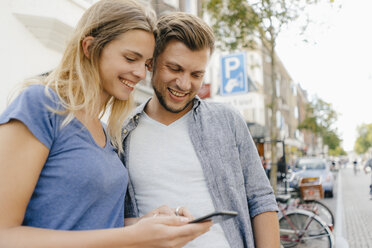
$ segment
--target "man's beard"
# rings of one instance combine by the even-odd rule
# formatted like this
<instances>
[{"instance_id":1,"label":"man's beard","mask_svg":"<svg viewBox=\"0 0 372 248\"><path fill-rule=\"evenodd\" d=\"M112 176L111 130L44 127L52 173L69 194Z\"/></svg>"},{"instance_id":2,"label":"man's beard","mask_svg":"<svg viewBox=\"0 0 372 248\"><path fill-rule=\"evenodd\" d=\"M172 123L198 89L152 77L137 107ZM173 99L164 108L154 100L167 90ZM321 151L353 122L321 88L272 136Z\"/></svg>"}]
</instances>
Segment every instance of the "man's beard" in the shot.
<instances>
[{"instance_id":1,"label":"man's beard","mask_svg":"<svg viewBox=\"0 0 372 248\"><path fill-rule=\"evenodd\" d=\"M186 109L192 102L192 100L188 102L185 106L180 109L172 109L171 107L167 106L166 102L165 102L164 98L158 90L153 86L154 91L158 99L158 100L163 107L168 111L172 113L179 113Z\"/></svg>"}]
</instances>

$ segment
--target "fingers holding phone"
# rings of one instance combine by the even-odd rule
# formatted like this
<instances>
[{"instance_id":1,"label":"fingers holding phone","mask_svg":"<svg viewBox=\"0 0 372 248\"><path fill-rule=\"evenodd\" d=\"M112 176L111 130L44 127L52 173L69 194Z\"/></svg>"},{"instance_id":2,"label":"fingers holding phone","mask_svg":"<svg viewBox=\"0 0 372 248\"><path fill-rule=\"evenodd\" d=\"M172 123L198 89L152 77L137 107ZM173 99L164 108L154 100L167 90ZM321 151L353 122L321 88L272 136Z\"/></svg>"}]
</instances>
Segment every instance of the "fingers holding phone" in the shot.
<instances>
[{"instance_id":1,"label":"fingers holding phone","mask_svg":"<svg viewBox=\"0 0 372 248\"><path fill-rule=\"evenodd\" d=\"M195 219L194 218L190 211L185 207L179 206L175 209L175 215L178 216L182 216L190 219L191 220Z\"/></svg>"},{"instance_id":2,"label":"fingers holding phone","mask_svg":"<svg viewBox=\"0 0 372 248\"><path fill-rule=\"evenodd\" d=\"M173 209L166 205L163 205L155 209L143 216L144 218L149 217L166 216L176 216Z\"/></svg>"},{"instance_id":3,"label":"fingers holding phone","mask_svg":"<svg viewBox=\"0 0 372 248\"><path fill-rule=\"evenodd\" d=\"M195 224L188 224L190 220L187 218L179 216L158 216L154 218L145 218L140 220L137 224L127 228L135 228L134 234L139 234L142 242L140 247L182 247L189 242L199 236L203 234L209 230L212 224L211 222L207 222Z\"/></svg>"},{"instance_id":4,"label":"fingers holding phone","mask_svg":"<svg viewBox=\"0 0 372 248\"><path fill-rule=\"evenodd\" d=\"M221 222L237 216L239 214L235 211L216 211L193 220L188 223L202 223L208 221L212 221L213 223L214 224L219 223Z\"/></svg>"}]
</instances>

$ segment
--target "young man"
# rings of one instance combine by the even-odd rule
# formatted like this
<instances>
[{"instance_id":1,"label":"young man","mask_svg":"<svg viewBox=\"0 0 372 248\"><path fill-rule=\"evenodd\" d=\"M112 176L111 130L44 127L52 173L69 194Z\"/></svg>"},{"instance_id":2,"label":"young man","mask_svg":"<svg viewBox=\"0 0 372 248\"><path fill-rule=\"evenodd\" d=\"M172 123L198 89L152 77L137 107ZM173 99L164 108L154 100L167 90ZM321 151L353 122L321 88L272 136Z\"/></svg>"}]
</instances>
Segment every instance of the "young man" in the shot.
<instances>
[{"instance_id":1,"label":"young man","mask_svg":"<svg viewBox=\"0 0 372 248\"><path fill-rule=\"evenodd\" d=\"M147 102L137 108L133 116L123 128L125 153L122 159L128 169L130 177L125 211L128 217L138 217L157 206L164 203L172 207L184 206L196 217L218 210L232 210L238 212L238 216L213 226L209 232L188 244L186 247L218 248L263 247L274 248L279 247L279 232L276 201L271 187L263 169L257 151L244 121L237 112L220 103L208 103L199 99L196 95L201 86L207 65L214 48L214 37L211 28L198 18L187 13L172 13L160 18L158 22L158 33L153 60L153 70L152 85L154 89L154 96Z\"/></svg>"}]
</instances>

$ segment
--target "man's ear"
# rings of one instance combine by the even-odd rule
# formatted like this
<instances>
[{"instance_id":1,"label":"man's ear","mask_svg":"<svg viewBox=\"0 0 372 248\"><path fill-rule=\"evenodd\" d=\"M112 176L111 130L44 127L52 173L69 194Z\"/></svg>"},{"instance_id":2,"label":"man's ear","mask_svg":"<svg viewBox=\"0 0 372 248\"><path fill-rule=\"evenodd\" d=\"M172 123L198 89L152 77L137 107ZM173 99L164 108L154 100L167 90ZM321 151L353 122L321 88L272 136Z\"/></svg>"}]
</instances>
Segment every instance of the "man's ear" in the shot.
<instances>
[{"instance_id":1,"label":"man's ear","mask_svg":"<svg viewBox=\"0 0 372 248\"><path fill-rule=\"evenodd\" d=\"M85 37L82 41L82 45L83 51L85 55L88 59L90 59L90 55L89 50L90 46L92 43L94 39L94 37L90 36Z\"/></svg>"}]
</instances>

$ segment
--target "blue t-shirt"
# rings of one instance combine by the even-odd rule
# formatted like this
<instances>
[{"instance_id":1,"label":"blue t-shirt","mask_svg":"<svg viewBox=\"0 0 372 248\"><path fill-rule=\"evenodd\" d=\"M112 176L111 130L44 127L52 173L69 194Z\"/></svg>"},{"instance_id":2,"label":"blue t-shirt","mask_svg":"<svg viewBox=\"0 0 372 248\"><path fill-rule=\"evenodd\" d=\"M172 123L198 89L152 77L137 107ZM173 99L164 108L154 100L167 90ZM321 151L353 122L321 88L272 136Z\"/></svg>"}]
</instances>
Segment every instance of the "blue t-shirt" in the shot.
<instances>
[{"instance_id":1,"label":"blue t-shirt","mask_svg":"<svg viewBox=\"0 0 372 248\"><path fill-rule=\"evenodd\" d=\"M33 85L26 88L11 104L0 117L0 124L8 123L10 119L16 119L24 123L37 139L41 141L49 150L49 155L39 177L38 181L26 210L23 225L60 230L84 230L120 227L124 226L124 200L128 182L128 174L108 138L106 138L106 146L103 148L97 145L90 133L80 121L75 118L66 126L61 128L61 124L65 116L60 115L50 111L47 106L53 109L62 109L58 103L58 98L55 92L49 89L51 98L45 94L45 86L39 85Z\"/></svg>"}]
</instances>

